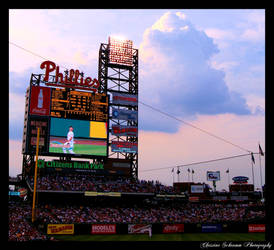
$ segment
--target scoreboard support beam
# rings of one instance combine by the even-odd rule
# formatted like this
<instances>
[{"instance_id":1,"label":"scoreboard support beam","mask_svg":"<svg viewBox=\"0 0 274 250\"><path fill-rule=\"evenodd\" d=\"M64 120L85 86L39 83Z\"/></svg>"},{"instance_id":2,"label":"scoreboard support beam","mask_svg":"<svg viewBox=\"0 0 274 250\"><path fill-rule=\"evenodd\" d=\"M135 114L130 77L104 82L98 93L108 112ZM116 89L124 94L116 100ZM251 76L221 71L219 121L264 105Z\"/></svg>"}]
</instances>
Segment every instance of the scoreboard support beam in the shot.
<instances>
[{"instance_id":1,"label":"scoreboard support beam","mask_svg":"<svg viewBox=\"0 0 274 250\"><path fill-rule=\"evenodd\" d=\"M110 94L114 92L123 94L127 94L138 95L138 50L133 48L132 49L132 63L127 64L115 63L110 60L110 44L106 44L102 43L99 50L98 77L98 79L101 85L98 91L102 93ZM138 119L135 121L125 121L113 119L110 110L109 129L109 148L112 141L121 141L138 143L138 136L126 136L126 138L121 138L120 136L112 135L111 132L111 125L114 124L119 125L134 126L138 127ZM109 158L120 159L126 159L131 160L131 175L133 178L138 179L138 153L131 153L113 152L109 151ZM123 106L130 110L138 111L138 105L136 106ZM119 108L124 105L116 105L110 102L110 109L114 106ZM128 58L125 56L126 60Z\"/></svg>"}]
</instances>

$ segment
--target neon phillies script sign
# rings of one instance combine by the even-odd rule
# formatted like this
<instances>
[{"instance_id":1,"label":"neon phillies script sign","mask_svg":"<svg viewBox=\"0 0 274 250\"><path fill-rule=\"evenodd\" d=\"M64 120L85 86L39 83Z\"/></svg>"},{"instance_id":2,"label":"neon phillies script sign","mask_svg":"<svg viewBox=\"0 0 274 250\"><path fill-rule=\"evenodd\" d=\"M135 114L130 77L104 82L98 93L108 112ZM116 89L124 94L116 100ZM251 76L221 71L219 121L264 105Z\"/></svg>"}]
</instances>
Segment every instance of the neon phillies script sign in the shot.
<instances>
[{"instance_id":1,"label":"neon phillies script sign","mask_svg":"<svg viewBox=\"0 0 274 250\"><path fill-rule=\"evenodd\" d=\"M70 69L68 74L64 76L63 73L60 73L59 68L54 62L50 61L44 61L40 66L41 69L45 69L45 75L44 80L46 85L51 86L64 87L68 88L81 89L97 92L100 85L99 81L95 78L88 77L84 78L83 75L81 75L79 70ZM55 82L48 82L50 77L50 73L52 72L55 71Z\"/></svg>"}]
</instances>

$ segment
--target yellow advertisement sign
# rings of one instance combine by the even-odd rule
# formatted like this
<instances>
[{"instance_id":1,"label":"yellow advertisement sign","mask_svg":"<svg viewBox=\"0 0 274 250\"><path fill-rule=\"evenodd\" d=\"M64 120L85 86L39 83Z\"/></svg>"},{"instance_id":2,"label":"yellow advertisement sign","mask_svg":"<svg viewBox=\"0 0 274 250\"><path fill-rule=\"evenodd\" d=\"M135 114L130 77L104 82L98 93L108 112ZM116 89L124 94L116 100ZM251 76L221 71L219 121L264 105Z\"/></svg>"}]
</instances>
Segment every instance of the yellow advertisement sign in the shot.
<instances>
[{"instance_id":1,"label":"yellow advertisement sign","mask_svg":"<svg viewBox=\"0 0 274 250\"><path fill-rule=\"evenodd\" d=\"M74 224L48 224L47 230L47 234L74 234Z\"/></svg>"},{"instance_id":2,"label":"yellow advertisement sign","mask_svg":"<svg viewBox=\"0 0 274 250\"><path fill-rule=\"evenodd\" d=\"M91 191L87 191L83 194L86 196L106 196L117 197L121 197L121 193L119 192L97 192Z\"/></svg>"}]
</instances>

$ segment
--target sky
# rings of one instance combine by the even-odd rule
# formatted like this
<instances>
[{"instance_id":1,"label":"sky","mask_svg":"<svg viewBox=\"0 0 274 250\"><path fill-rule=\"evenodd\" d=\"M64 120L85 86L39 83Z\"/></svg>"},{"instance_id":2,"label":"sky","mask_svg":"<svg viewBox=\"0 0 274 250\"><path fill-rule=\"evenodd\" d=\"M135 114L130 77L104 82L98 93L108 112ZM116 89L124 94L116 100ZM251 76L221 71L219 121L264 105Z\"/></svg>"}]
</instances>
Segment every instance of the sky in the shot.
<instances>
[{"instance_id":1,"label":"sky","mask_svg":"<svg viewBox=\"0 0 274 250\"><path fill-rule=\"evenodd\" d=\"M79 69L87 75L98 78L98 57L100 44L108 42L108 37L117 35L133 41L133 47L139 50L139 100L161 111L225 139L249 151L258 152L258 142L265 150L265 9L259 9L96 9L9 9L9 175L14 176L22 172L22 156L21 152L24 117L25 91L29 84L31 73L44 73L40 68L40 64L47 59L69 69ZM175 166L237 155L246 154L246 151L208 135L188 125L149 108L139 103L138 126L139 131L138 144L138 159L139 179L158 180L166 185L172 185L172 181L178 181L178 175L171 172L173 166ZM193 181L213 184L206 181L206 171L221 171L221 179L217 184L217 190L228 189L228 182L232 183L232 177L240 175L248 176L252 183L252 168L250 155L244 157L204 164L196 164L189 167L194 170ZM260 172L260 164L262 169L262 177L264 185L264 157L255 156L254 174L255 178L255 189L261 186ZM187 167L180 167L179 181L188 181ZM167 168L162 170L147 171L155 168ZM229 177L225 171L230 168ZM15 44L26 49L26 51L14 45Z\"/></svg>"}]
</instances>

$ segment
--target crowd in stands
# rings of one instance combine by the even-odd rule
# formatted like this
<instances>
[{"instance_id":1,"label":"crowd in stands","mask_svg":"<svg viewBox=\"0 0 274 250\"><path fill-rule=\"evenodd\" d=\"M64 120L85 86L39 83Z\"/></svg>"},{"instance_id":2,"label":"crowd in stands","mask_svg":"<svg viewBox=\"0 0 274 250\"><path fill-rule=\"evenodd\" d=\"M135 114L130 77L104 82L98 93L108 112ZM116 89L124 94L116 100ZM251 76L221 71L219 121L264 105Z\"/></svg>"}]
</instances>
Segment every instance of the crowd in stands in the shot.
<instances>
[{"instance_id":1,"label":"crowd in stands","mask_svg":"<svg viewBox=\"0 0 274 250\"><path fill-rule=\"evenodd\" d=\"M172 194L176 193L173 187L164 185L157 181L136 180L128 178L123 177L119 177L114 180L106 177L100 177L91 175L83 174L69 174L65 175L48 175L42 176L37 178L37 189L40 190L72 191L86 191L109 192L128 192L149 193L168 194ZM33 189L34 181L33 177L30 177L29 182L30 185Z\"/></svg>"},{"instance_id":2,"label":"crowd in stands","mask_svg":"<svg viewBox=\"0 0 274 250\"><path fill-rule=\"evenodd\" d=\"M90 223L175 223L192 223L242 222L249 221L254 218L259 219L265 219L265 214L264 207L250 207L249 204L194 204L186 203L179 206L160 205L156 206L101 206L95 204L87 206L88 205L61 205L45 204L41 205L36 209L39 215L39 219L43 224ZM40 232L31 222L31 203L21 205L9 201L9 241L16 241L41 240L49 240L48 236Z\"/></svg>"},{"instance_id":3,"label":"crowd in stands","mask_svg":"<svg viewBox=\"0 0 274 250\"><path fill-rule=\"evenodd\" d=\"M235 203L200 203L154 201L139 203L135 201L132 203L121 200L121 205L115 202L111 204L108 199L105 203L101 201L85 204L68 203L64 204L54 203L44 201L40 203L37 209L37 214L39 214L39 221L44 224L71 224L82 223L86 224L95 223L208 223L231 222L247 222L253 220L265 220L265 210L263 204ZM115 179L84 174L69 174L65 175L47 175L38 177L37 190L87 191L108 192L128 192L168 194L174 194L177 192L170 186L166 186L157 181L153 181L137 180L121 177ZM31 221L31 214L32 210L31 201L15 201L9 200L9 241L16 241L43 240L50 240L49 236L44 233L35 226ZM33 189L33 178L29 177L28 182Z\"/></svg>"},{"instance_id":4,"label":"crowd in stands","mask_svg":"<svg viewBox=\"0 0 274 250\"><path fill-rule=\"evenodd\" d=\"M40 240L47 240L48 238L46 235L37 230L38 229L34 226L32 224L29 220L31 217L31 206L26 204L15 202L13 202L9 201L9 222L8 239L11 241L19 241Z\"/></svg>"},{"instance_id":5,"label":"crowd in stands","mask_svg":"<svg viewBox=\"0 0 274 250\"><path fill-rule=\"evenodd\" d=\"M155 207L140 207L136 206L132 207L102 207L80 206L56 207L57 206L47 205L40 208L44 215L43 219L45 223L158 223L156 222L165 223L183 223L224 222L239 221L243 222L253 218L262 219L266 216L264 211L249 211L246 214L246 207L242 204L227 205L221 204L191 204L187 203L178 207L161 206Z\"/></svg>"}]
</instances>

